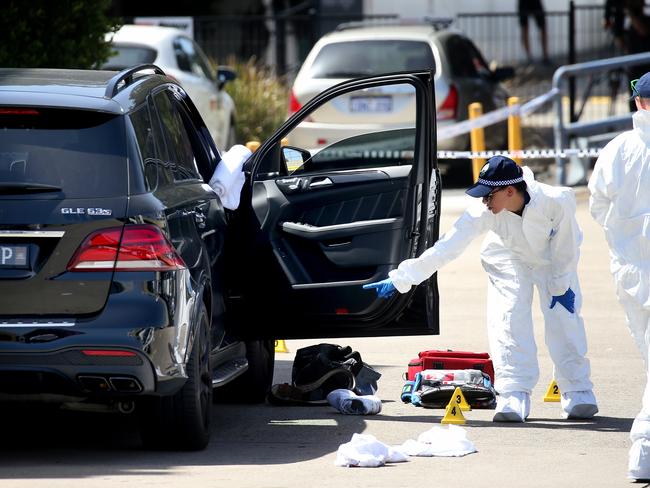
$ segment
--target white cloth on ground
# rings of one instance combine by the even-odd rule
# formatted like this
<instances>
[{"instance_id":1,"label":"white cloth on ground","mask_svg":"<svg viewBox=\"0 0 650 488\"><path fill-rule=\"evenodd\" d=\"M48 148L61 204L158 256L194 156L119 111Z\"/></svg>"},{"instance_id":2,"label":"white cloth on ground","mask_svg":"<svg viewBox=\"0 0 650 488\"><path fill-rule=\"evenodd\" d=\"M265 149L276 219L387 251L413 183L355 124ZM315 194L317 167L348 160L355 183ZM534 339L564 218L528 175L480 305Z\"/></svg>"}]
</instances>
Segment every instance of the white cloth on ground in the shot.
<instances>
[{"instance_id":1,"label":"white cloth on ground","mask_svg":"<svg viewBox=\"0 0 650 488\"><path fill-rule=\"evenodd\" d=\"M380 399L374 395L356 395L353 391L345 389L337 389L330 392L326 397L329 404L344 414L355 415L374 415L380 412L382 404Z\"/></svg>"},{"instance_id":2,"label":"white cloth on ground","mask_svg":"<svg viewBox=\"0 0 650 488\"><path fill-rule=\"evenodd\" d=\"M208 184L220 198L224 207L231 210L235 210L239 206L241 190L245 181L245 176L242 170L243 165L252 153L249 149L242 145L234 145L226 152L222 154L222 159L218 164Z\"/></svg>"},{"instance_id":3,"label":"white cloth on ground","mask_svg":"<svg viewBox=\"0 0 650 488\"><path fill-rule=\"evenodd\" d=\"M360 434L354 433L350 442L340 445L337 451L337 456L334 465L346 467L377 467L382 466L386 463L395 463L408 461L408 455L397 448L391 447L378 441L374 436L366 434Z\"/></svg>"},{"instance_id":4,"label":"white cloth on ground","mask_svg":"<svg viewBox=\"0 0 650 488\"><path fill-rule=\"evenodd\" d=\"M475 445L467 439L466 430L461 427L454 425L450 425L446 428L439 426L435 426L429 430L419 435L417 441L410 439L397 448L410 456L428 456L451 457L458 457L477 452Z\"/></svg>"}]
</instances>

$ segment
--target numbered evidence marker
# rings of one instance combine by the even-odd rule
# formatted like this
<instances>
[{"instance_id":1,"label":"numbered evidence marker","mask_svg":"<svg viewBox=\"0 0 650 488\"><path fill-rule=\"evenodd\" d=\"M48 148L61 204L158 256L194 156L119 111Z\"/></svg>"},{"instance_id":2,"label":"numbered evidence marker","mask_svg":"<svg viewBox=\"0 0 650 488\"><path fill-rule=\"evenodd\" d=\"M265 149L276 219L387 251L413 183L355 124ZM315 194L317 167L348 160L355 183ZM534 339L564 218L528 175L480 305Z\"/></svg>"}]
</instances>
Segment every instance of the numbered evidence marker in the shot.
<instances>
[{"instance_id":1,"label":"numbered evidence marker","mask_svg":"<svg viewBox=\"0 0 650 488\"><path fill-rule=\"evenodd\" d=\"M471 409L470 405L469 405L464 396L460 387L456 387L449 404L453 403L460 407L461 411L470 411Z\"/></svg>"},{"instance_id":2,"label":"numbered evidence marker","mask_svg":"<svg viewBox=\"0 0 650 488\"><path fill-rule=\"evenodd\" d=\"M547 390L543 399L544 402L560 402L560 390L554 378L549 385Z\"/></svg>"},{"instance_id":3,"label":"numbered evidence marker","mask_svg":"<svg viewBox=\"0 0 650 488\"><path fill-rule=\"evenodd\" d=\"M466 420L463 415L461 409L454 401L450 401L446 409L445 414L442 420L441 419L441 424L465 424Z\"/></svg>"}]
</instances>

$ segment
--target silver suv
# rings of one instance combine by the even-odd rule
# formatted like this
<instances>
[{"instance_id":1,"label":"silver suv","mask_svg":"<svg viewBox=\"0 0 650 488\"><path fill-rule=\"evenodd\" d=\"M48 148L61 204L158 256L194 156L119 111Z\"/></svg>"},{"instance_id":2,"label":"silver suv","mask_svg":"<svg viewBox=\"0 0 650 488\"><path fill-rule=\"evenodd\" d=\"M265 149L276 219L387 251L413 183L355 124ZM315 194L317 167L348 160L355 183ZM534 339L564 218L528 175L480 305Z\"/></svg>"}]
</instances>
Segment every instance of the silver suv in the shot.
<instances>
[{"instance_id":1,"label":"silver suv","mask_svg":"<svg viewBox=\"0 0 650 488\"><path fill-rule=\"evenodd\" d=\"M514 76L514 69L507 67L491 70L476 45L466 36L444 23L433 21L429 23L411 24L370 25L362 23L343 24L319 40L310 52L298 73L290 94L289 113L292 114L319 92L344 80L383 73L422 69L435 69L435 95L437 124L438 130L467 118L467 108L470 103L477 101L482 103L484 112L506 106L508 94L499 82ZM347 103L322 112L322 117L305 121L289 143L306 148L323 148L339 140L343 133L349 136L349 126L344 130L339 124L340 120L352 116L359 125L382 124L388 129L400 128L404 120L412 120L416 104L413 91L401 93L389 89L350 95ZM485 129L488 149L504 149L507 145L506 124L502 123ZM469 134L463 134L456 137L438 140L438 150L469 150Z\"/></svg>"}]
</instances>

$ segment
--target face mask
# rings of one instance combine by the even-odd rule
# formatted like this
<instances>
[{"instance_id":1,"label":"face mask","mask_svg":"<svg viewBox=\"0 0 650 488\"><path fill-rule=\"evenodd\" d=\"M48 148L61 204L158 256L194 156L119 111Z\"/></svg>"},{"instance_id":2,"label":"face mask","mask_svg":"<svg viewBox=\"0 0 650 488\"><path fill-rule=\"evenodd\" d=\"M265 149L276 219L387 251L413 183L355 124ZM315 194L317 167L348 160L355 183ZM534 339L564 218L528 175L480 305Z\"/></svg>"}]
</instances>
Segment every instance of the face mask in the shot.
<instances>
[{"instance_id":1,"label":"face mask","mask_svg":"<svg viewBox=\"0 0 650 488\"><path fill-rule=\"evenodd\" d=\"M636 127L646 128L650 128L650 111L645 109L641 109L633 113L633 125Z\"/></svg>"}]
</instances>

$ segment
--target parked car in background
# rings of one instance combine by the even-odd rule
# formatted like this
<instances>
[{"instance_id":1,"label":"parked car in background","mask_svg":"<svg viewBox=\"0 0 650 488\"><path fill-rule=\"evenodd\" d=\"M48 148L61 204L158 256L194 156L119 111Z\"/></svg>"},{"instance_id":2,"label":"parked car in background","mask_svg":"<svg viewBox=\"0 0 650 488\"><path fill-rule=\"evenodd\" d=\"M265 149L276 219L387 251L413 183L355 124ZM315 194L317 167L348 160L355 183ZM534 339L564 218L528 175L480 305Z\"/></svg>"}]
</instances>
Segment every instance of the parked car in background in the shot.
<instances>
[{"instance_id":1,"label":"parked car in background","mask_svg":"<svg viewBox=\"0 0 650 488\"><path fill-rule=\"evenodd\" d=\"M492 71L475 44L466 36L441 22L432 21L428 23L395 23L383 24L356 22L341 25L334 31L322 37L311 50L295 78L290 95L288 114L294 113L320 91L348 79L384 73L418 69L435 69L436 122L438 130L468 118L468 104L481 101L484 113L506 105L508 93L499 83L515 74L513 68L502 68ZM301 147L322 148L336 141L342 128L338 123L344 117L351 117L360 126L369 123L382 125L386 128L398 128L417 107L413 91L402 92L386 89L353 94L345 102L306 121L290 143ZM486 128L487 149L503 149L507 147L507 130L505 122ZM469 150L469 133L438 141L438 150Z\"/></svg>"},{"instance_id":2,"label":"parked car in background","mask_svg":"<svg viewBox=\"0 0 650 488\"><path fill-rule=\"evenodd\" d=\"M140 64L149 63L155 64L180 83L191 97L205 122L219 148L226 150L236 143L236 111L234 102L231 97L224 89L224 85L235 78L235 72L227 67L220 67L215 71L207 57L199 46L183 32L175 28L144 25L124 25L116 33L106 36L111 42L115 53L101 68L119 70Z\"/></svg>"},{"instance_id":3,"label":"parked car in background","mask_svg":"<svg viewBox=\"0 0 650 488\"><path fill-rule=\"evenodd\" d=\"M212 397L233 402L263 402L274 377L274 339L438 334L438 295L435 275L408 292L385 300L361 285L381 279L402 260L416 256L438 239L440 181L434 153L432 75L425 71L351 80L323 92L260 146L245 165L246 181L237 210L225 210L218 195L206 183L223 162L202 118L184 88L155 65L142 65L122 71L0 69L0 402L37 402L72 408L103 408L136 415L145 447L200 450L209 442ZM420 108L400 130L368 129L363 135L353 134L314 155L302 148L285 147L283 141L320 107L346 100L352 92L381 87L414 90Z\"/></svg>"}]
</instances>

